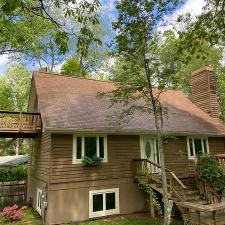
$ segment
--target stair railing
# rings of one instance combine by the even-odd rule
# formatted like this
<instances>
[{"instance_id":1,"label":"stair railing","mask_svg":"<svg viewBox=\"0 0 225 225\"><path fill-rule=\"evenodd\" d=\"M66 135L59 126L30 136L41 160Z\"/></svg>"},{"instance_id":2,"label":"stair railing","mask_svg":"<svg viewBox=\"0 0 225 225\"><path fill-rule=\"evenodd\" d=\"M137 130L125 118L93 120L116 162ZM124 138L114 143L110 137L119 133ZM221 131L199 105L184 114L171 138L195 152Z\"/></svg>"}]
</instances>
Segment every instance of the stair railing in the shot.
<instances>
[{"instance_id":1,"label":"stair railing","mask_svg":"<svg viewBox=\"0 0 225 225\"><path fill-rule=\"evenodd\" d=\"M204 195L207 200L212 204L216 203L220 203L222 200L222 193L219 193L212 184L209 183L204 181L200 176L196 170L195 176L196 178L197 189L198 188L200 194Z\"/></svg>"},{"instance_id":2,"label":"stair railing","mask_svg":"<svg viewBox=\"0 0 225 225\"><path fill-rule=\"evenodd\" d=\"M144 178L150 180L154 182L161 182L162 184L161 170L161 166L147 159L133 159L133 176L136 181L139 179ZM168 184L168 189L170 196L170 197L174 196L180 200L178 201L184 201L184 189L186 189L186 187L182 182L175 174L174 172L166 168L166 173Z\"/></svg>"}]
</instances>

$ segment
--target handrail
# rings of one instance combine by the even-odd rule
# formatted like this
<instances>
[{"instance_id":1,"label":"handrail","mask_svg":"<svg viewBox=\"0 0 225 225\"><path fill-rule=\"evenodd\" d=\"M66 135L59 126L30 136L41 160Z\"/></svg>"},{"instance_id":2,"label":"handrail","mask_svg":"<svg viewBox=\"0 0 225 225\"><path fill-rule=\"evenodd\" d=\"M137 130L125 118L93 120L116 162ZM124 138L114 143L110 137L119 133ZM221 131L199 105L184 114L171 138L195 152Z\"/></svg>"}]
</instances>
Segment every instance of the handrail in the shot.
<instances>
[{"instance_id":1,"label":"handrail","mask_svg":"<svg viewBox=\"0 0 225 225\"><path fill-rule=\"evenodd\" d=\"M221 194L214 189L213 185L208 183L204 181L198 173L196 170L195 175L196 179L197 187L200 193L204 195L209 202L213 203L217 203L221 202L222 194Z\"/></svg>"},{"instance_id":2,"label":"handrail","mask_svg":"<svg viewBox=\"0 0 225 225\"><path fill-rule=\"evenodd\" d=\"M12 132L16 133L14 132L22 133L20 132L33 133L37 133L41 132L42 126L41 116L40 113L19 112L12 111L0 110L0 130L1 134L3 134Z\"/></svg>"},{"instance_id":3,"label":"handrail","mask_svg":"<svg viewBox=\"0 0 225 225\"><path fill-rule=\"evenodd\" d=\"M173 171L167 168L165 168L165 171L169 173L170 173L170 174L179 184L183 189L186 189L187 188L182 182L175 174ZM153 162L147 159L133 159L133 161L145 161L161 169L161 166L160 165Z\"/></svg>"}]
</instances>

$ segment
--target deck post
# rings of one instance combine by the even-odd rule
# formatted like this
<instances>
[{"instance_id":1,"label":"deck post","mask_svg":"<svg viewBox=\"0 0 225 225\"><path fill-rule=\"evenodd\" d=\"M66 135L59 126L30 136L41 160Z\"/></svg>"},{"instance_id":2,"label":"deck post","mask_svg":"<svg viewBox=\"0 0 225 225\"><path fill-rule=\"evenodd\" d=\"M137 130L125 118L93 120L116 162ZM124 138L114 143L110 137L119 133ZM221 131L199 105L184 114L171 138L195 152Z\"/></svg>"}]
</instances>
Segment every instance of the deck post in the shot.
<instances>
[{"instance_id":1,"label":"deck post","mask_svg":"<svg viewBox=\"0 0 225 225\"><path fill-rule=\"evenodd\" d=\"M19 117L19 131L21 131L22 127L22 112L20 112Z\"/></svg>"}]
</instances>

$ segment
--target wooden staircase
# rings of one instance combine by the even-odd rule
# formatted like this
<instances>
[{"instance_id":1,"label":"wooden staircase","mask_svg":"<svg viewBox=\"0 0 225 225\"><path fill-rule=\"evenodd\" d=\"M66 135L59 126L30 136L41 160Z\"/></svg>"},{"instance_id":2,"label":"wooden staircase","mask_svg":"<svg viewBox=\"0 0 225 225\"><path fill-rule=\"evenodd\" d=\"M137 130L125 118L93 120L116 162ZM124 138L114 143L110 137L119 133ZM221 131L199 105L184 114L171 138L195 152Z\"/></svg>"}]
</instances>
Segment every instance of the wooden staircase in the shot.
<instances>
[{"instance_id":1,"label":"wooden staircase","mask_svg":"<svg viewBox=\"0 0 225 225\"><path fill-rule=\"evenodd\" d=\"M200 224L209 225L214 224L221 225L225 225L225 202L221 202L221 196L216 195L215 191L210 189L210 185L205 183L198 177L178 178L172 170L166 169L167 182L168 186L169 197L176 205L180 211L185 224L190 225L195 225ZM163 193L161 174L161 167L157 164L146 159L133 159L133 175L135 182L139 182L140 179L145 179L153 190L161 194ZM214 216L218 210L219 211L218 216Z\"/></svg>"}]
</instances>

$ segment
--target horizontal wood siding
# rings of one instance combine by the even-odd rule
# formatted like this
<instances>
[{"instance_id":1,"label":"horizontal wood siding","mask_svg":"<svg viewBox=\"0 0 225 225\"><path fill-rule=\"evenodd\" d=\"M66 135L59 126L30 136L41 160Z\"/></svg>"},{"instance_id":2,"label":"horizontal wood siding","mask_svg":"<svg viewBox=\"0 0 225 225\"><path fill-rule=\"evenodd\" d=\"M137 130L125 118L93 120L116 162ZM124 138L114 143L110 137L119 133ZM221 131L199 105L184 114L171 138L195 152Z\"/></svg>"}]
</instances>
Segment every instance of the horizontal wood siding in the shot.
<instances>
[{"instance_id":1,"label":"horizontal wood siding","mask_svg":"<svg viewBox=\"0 0 225 225\"><path fill-rule=\"evenodd\" d=\"M50 161L51 147L51 134L47 133L41 133L43 134L39 137L36 137L37 140L38 138L38 144L36 149L35 151L32 147L33 144L32 142L30 146L30 156L29 160L30 170L30 175L33 177L45 182L48 182L49 177L50 173L50 165L51 159ZM33 139L33 141L34 143L35 139ZM36 162L31 162L34 160ZM36 151L35 153L33 152ZM32 155L35 154L34 156Z\"/></svg>"},{"instance_id":2,"label":"horizontal wood siding","mask_svg":"<svg viewBox=\"0 0 225 225\"><path fill-rule=\"evenodd\" d=\"M164 148L165 154L165 159L166 167L170 169L175 172L176 175L180 177L188 177L192 175L193 174L194 164L193 160L188 160L188 153L186 137L177 137L174 139L170 139L167 144L166 143Z\"/></svg>"},{"instance_id":3,"label":"horizontal wood siding","mask_svg":"<svg viewBox=\"0 0 225 225\"><path fill-rule=\"evenodd\" d=\"M91 181L104 179L121 178L132 178L132 165L131 163L133 158L140 158L140 145L139 136L118 136L110 135L107 137L108 149L108 163L102 163L101 165L92 167L85 167L81 164L72 164L72 157L73 135L65 135L53 134L52 137L52 172L50 180L51 183L75 182L84 181Z\"/></svg>"},{"instance_id":4,"label":"horizontal wood siding","mask_svg":"<svg viewBox=\"0 0 225 225\"><path fill-rule=\"evenodd\" d=\"M223 137L219 138L208 138L209 143L209 147L210 151L213 155L221 154L225 154L225 138L221 138Z\"/></svg>"},{"instance_id":5,"label":"horizontal wood siding","mask_svg":"<svg viewBox=\"0 0 225 225\"><path fill-rule=\"evenodd\" d=\"M175 141L174 139L169 140L167 144L165 144L165 157L166 167L174 171L177 176L181 177L185 177L192 176L194 171L194 165L195 161L194 160L190 160L188 159L188 155L187 142L186 137L176 137ZM208 137L209 145L209 149L210 153L214 155L219 154L225 154L225 138L219 137L218 138L214 137L210 137L209 139Z\"/></svg>"}]
</instances>

